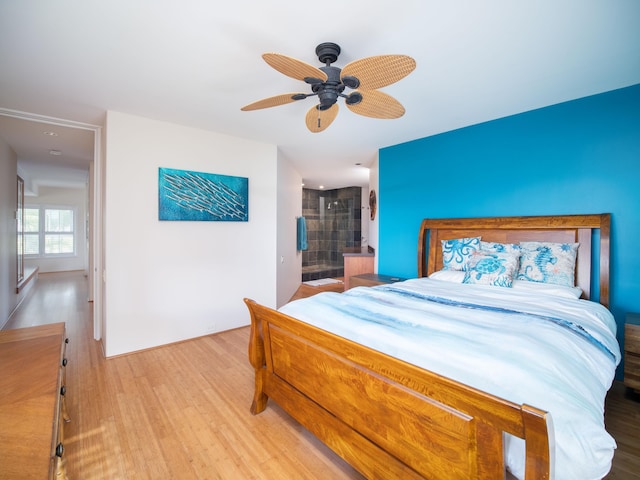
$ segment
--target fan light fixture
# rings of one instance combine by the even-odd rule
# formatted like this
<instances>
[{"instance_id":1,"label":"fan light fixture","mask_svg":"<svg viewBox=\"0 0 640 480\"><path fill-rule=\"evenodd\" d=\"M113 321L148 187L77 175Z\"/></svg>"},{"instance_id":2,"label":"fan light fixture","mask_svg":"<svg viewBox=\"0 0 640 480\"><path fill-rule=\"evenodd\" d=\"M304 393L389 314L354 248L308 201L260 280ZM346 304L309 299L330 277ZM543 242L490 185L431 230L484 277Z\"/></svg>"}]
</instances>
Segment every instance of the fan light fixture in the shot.
<instances>
[{"instance_id":1,"label":"fan light fixture","mask_svg":"<svg viewBox=\"0 0 640 480\"><path fill-rule=\"evenodd\" d=\"M275 53L266 53L261 56L271 67L292 78L303 81L311 86L311 93L289 93L267 98L242 107L242 112L278 106L316 96L319 102L306 113L306 126L312 133L324 131L336 118L338 111L337 98L344 98L348 108L355 113L372 118L387 119L399 118L405 113L405 109L397 100L378 89L396 82L405 77L415 69L416 63L414 59L405 55L384 55L365 58L349 63L343 69L330 65L336 62L341 51L340 47L334 43L327 42L316 46L316 55L325 66L318 68L291 57ZM348 88L355 91L348 94L343 93Z\"/></svg>"}]
</instances>

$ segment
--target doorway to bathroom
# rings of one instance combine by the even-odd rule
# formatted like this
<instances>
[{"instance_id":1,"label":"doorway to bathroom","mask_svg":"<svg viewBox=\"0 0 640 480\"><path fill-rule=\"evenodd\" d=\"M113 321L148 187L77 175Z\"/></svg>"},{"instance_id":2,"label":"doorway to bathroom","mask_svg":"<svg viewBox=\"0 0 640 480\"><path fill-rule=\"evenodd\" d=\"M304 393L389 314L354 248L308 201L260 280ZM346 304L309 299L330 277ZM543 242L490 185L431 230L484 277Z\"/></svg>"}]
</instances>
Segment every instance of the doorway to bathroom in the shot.
<instances>
[{"instance_id":1,"label":"doorway to bathroom","mask_svg":"<svg viewBox=\"0 0 640 480\"><path fill-rule=\"evenodd\" d=\"M326 190L303 189L302 202L302 213L306 220L308 249L302 252L302 282L307 281L328 278L342 277L344 273L343 253L359 252L362 244L362 187L348 187L338 189Z\"/></svg>"}]
</instances>

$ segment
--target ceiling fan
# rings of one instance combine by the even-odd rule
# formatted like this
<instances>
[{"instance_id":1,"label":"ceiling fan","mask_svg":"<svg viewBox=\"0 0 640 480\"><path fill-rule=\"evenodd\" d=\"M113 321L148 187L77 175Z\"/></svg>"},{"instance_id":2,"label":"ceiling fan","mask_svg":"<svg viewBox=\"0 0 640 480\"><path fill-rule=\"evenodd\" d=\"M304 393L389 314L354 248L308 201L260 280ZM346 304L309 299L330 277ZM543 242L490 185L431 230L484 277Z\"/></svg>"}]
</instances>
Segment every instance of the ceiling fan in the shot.
<instances>
[{"instance_id":1,"label":"ceiling fan","mask_svg":"<svg viewBox=\"0 0 640 480\"><path fill-rule=\"evenodd\" d=\"M313 106L306 114L306 125L311 132L316 133L325 130L337 116L338 110L337 100L341 96L349 109L355 113L372 118L389 119L400 118L405 112L404 108L394 97L377 90L400 80L412 72L416 66L415 59L405 55L384 55L369 57L354 61L341 68L330 65L337 60L341 50L338 44L327 42L316 46L316 54L325 67L315 67L297 59L276 53L266 53L261 56L272 67L283 74L311 85L311 93L289 93L266 98L242 107L242 112L278 106L305 99L312 96L318 96L319 103ZM347 94L343 92L348 88L354 91Z\"/></svg>"}]
</instances>

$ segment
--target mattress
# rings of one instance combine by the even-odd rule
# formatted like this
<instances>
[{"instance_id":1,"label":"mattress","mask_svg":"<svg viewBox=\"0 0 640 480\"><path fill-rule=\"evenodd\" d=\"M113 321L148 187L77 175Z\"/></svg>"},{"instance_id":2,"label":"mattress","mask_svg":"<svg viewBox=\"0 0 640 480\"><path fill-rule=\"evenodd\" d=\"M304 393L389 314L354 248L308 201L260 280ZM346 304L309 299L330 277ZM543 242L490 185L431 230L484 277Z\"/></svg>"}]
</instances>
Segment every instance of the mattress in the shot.
<instances>
[{"instance_id":1,"label":"mattress","mask_svg":"<svg viewBox=\"0 0 640 480\"><path fill-rule=\"evenodd\" d=\"M610 469L616 443L604 428L604 398L612 383L621 356L616 337L616 323L610 312L598 303L579 299L575 289L520 282L512 288L464 284L430 278L420 278L388 285L354 288L340 294L328 292L292 302L282 307L281 312L384 353L519 404L525 403L549 412L552 422L549 426L555 478L582 480L603 478ZM507 469L518 478L524 478L524 440L508 436L505 440Z\"/></svg>"}]
</instances>

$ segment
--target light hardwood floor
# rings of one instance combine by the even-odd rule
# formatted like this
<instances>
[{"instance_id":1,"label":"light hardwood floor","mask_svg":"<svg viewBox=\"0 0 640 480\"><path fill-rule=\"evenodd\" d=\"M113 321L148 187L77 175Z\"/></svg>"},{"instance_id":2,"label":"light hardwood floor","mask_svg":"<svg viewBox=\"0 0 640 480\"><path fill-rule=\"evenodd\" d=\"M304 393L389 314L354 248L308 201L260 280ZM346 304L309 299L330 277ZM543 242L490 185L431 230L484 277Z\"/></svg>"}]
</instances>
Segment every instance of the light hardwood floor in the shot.
<instances>
[{"instance_id":1,"label":"light hardwood floor","mask_svg":"<svg viewBox=\"0 0 640 480\"><path fill-rule=\"evenodd\" d=\"M358 479L362 477L273 403L261 415L253 416L248 412L253 390L253 374L247 360L248 328L242 328L115 358L104 359L99 342L93 341L91 305L87 300L87 279L79 272L41 275L36 286L4 328L15 328L66 321L68 333L67 402L72 421L65 427L65 452L70 480L121 479ZM640 479L640 403L625 397L625 387L616 382L608 397L606 423L619 444L612 471L606 479ZM324 289L303 286L294 297L308 296Z\"/></svg>"}]
</instances>

